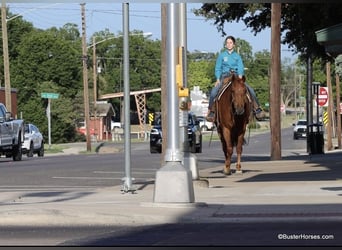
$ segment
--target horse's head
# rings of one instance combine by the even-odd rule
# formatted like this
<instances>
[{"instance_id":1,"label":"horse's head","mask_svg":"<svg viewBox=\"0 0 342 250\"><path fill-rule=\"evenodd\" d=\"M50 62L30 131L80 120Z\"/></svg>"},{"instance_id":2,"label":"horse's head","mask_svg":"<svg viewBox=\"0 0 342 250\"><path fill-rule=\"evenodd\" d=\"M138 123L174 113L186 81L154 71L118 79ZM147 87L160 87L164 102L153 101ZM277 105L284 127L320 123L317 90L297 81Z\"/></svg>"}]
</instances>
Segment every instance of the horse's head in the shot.
<instances>
[{"instance_id":1,"label":"horse's head","mask_svg":"<svg viewBox=\"0 0 342 250\"><path fill-rule=\"evenodd\" d=\"M232 80L232 86L231 84L232 92L232 101L234 110L234 114L239 115L240 115L244 114L245 110L245 104L246 100L247 90L245 83L245 77L240 78L236 75L233 75Z\"/></svg>"}]
</instances>

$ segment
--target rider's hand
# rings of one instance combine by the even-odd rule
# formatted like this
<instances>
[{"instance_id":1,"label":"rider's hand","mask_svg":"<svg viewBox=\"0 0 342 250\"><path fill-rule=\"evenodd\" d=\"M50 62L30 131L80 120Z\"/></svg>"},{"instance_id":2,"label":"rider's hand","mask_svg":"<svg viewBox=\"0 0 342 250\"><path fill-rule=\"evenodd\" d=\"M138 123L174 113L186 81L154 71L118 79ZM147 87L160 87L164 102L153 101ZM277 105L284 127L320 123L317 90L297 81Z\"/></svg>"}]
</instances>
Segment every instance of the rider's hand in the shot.
<instances>
[{"instance_id":1,"label":"rider's hand","mask_svg":"<svg viewBox=\"0 0 342 250\"><path fill-rule=\"evenodd\" d=\"M216 82L215 81L215 86L219 86L217 85L221 82L220 81L218 78Z\"/></svg>"}]
</instances>

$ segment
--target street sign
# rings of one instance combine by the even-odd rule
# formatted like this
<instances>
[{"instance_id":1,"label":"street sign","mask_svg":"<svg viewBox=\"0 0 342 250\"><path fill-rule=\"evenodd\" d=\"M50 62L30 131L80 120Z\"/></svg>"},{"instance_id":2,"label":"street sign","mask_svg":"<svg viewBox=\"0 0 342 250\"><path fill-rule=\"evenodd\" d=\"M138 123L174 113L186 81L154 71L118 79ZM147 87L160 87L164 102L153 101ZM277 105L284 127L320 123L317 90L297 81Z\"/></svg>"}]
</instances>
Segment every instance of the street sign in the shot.
<instances>
[{"instance_id":1,"label":"street sign","mask_svg":"<svg viewBox=\"0 0 342 250\"><path fill-rule=\"evenodd\" d=\"M319 90L318 98L318 102L319 106L328 106L328 101L329 97L328 92L328 88L326 87L320 87Z\"/></svg>"},{"instance_id":2,"label":"street sign","mask_svg":"<svg viewBox=\"0 0 342 250\"><path fill-rule=\"evenodd\" d=\"M41 92L41 96L42 98L53 99L58 99L59 95L58 93L47 93L43 92L42 94Z\"/></svg>"},{"instance_id":3,"label":"street sign","mask_svg":"<svg viewBox=\"0 0 342 250\"><path fill-rule=\"evenodd\" d=\"M286 109L285 104L281 104L280 109L281 113L284 113L285 111L285 107Z\"/></svg>"}]
</instances>

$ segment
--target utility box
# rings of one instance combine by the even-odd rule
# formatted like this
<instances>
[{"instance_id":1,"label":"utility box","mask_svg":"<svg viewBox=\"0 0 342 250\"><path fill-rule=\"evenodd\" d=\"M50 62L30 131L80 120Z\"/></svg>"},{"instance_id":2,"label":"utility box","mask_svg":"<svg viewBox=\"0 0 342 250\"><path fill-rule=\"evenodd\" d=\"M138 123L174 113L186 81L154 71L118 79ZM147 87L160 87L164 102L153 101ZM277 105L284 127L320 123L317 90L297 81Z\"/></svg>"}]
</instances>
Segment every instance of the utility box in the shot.
<instances>
[{"instance_id":1,"label":"utility box","mask_svg":"<svg viewBox=\"0 0 342 250\"><path fill-rule=\"evenodd\" d=\"M312 154L324 154L324 136L323 125L321 124L313 123L315 124L310 124L308 127L308 135L309 153Z\"/></svg>"}]
</instances>

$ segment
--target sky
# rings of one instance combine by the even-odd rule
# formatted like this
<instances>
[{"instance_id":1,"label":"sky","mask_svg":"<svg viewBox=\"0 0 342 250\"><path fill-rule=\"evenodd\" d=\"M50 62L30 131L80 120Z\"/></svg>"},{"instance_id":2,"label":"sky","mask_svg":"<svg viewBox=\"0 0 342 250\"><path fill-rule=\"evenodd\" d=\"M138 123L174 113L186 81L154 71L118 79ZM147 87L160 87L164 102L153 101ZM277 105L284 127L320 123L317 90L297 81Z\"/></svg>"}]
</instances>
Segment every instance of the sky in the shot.
<instances>
[{"instance_id":1,"label":"sky","mask_svg":"<svg viewBox=\"0 0 342 250\"><path fill-rule=\"evenodd\" d=\"M81 8L79 3L7 3L12 14L21 14L25 20L33 23L34 27L44 29L52 27L61 27L67 23L76 23L81 30ZM190 10L200 8L201 3L187 3L187 49L191 52L196 50L216 53L222 48L224 38L217 30L212 21L207 21L202 17L195 16ZM86 33L88 40L94 32L109 29L110 32L117 34L122 31L122 3L86 3L85 7L86 13ZM129 29L152 33L151 39L161 39L161 32L160 3L129 3ZM263 31L255 36L251 31L245 27L243 23L234 23L225 24L225 31L227 35L231 35L249 42L252 47L254 53L265 49L270 51L270 37L271 33L270 29ZM292 61L296 56L290 51L286 45L282 45L281 50L281 54L282 58L290 58Z\"/></svg>"}]
</instances>

